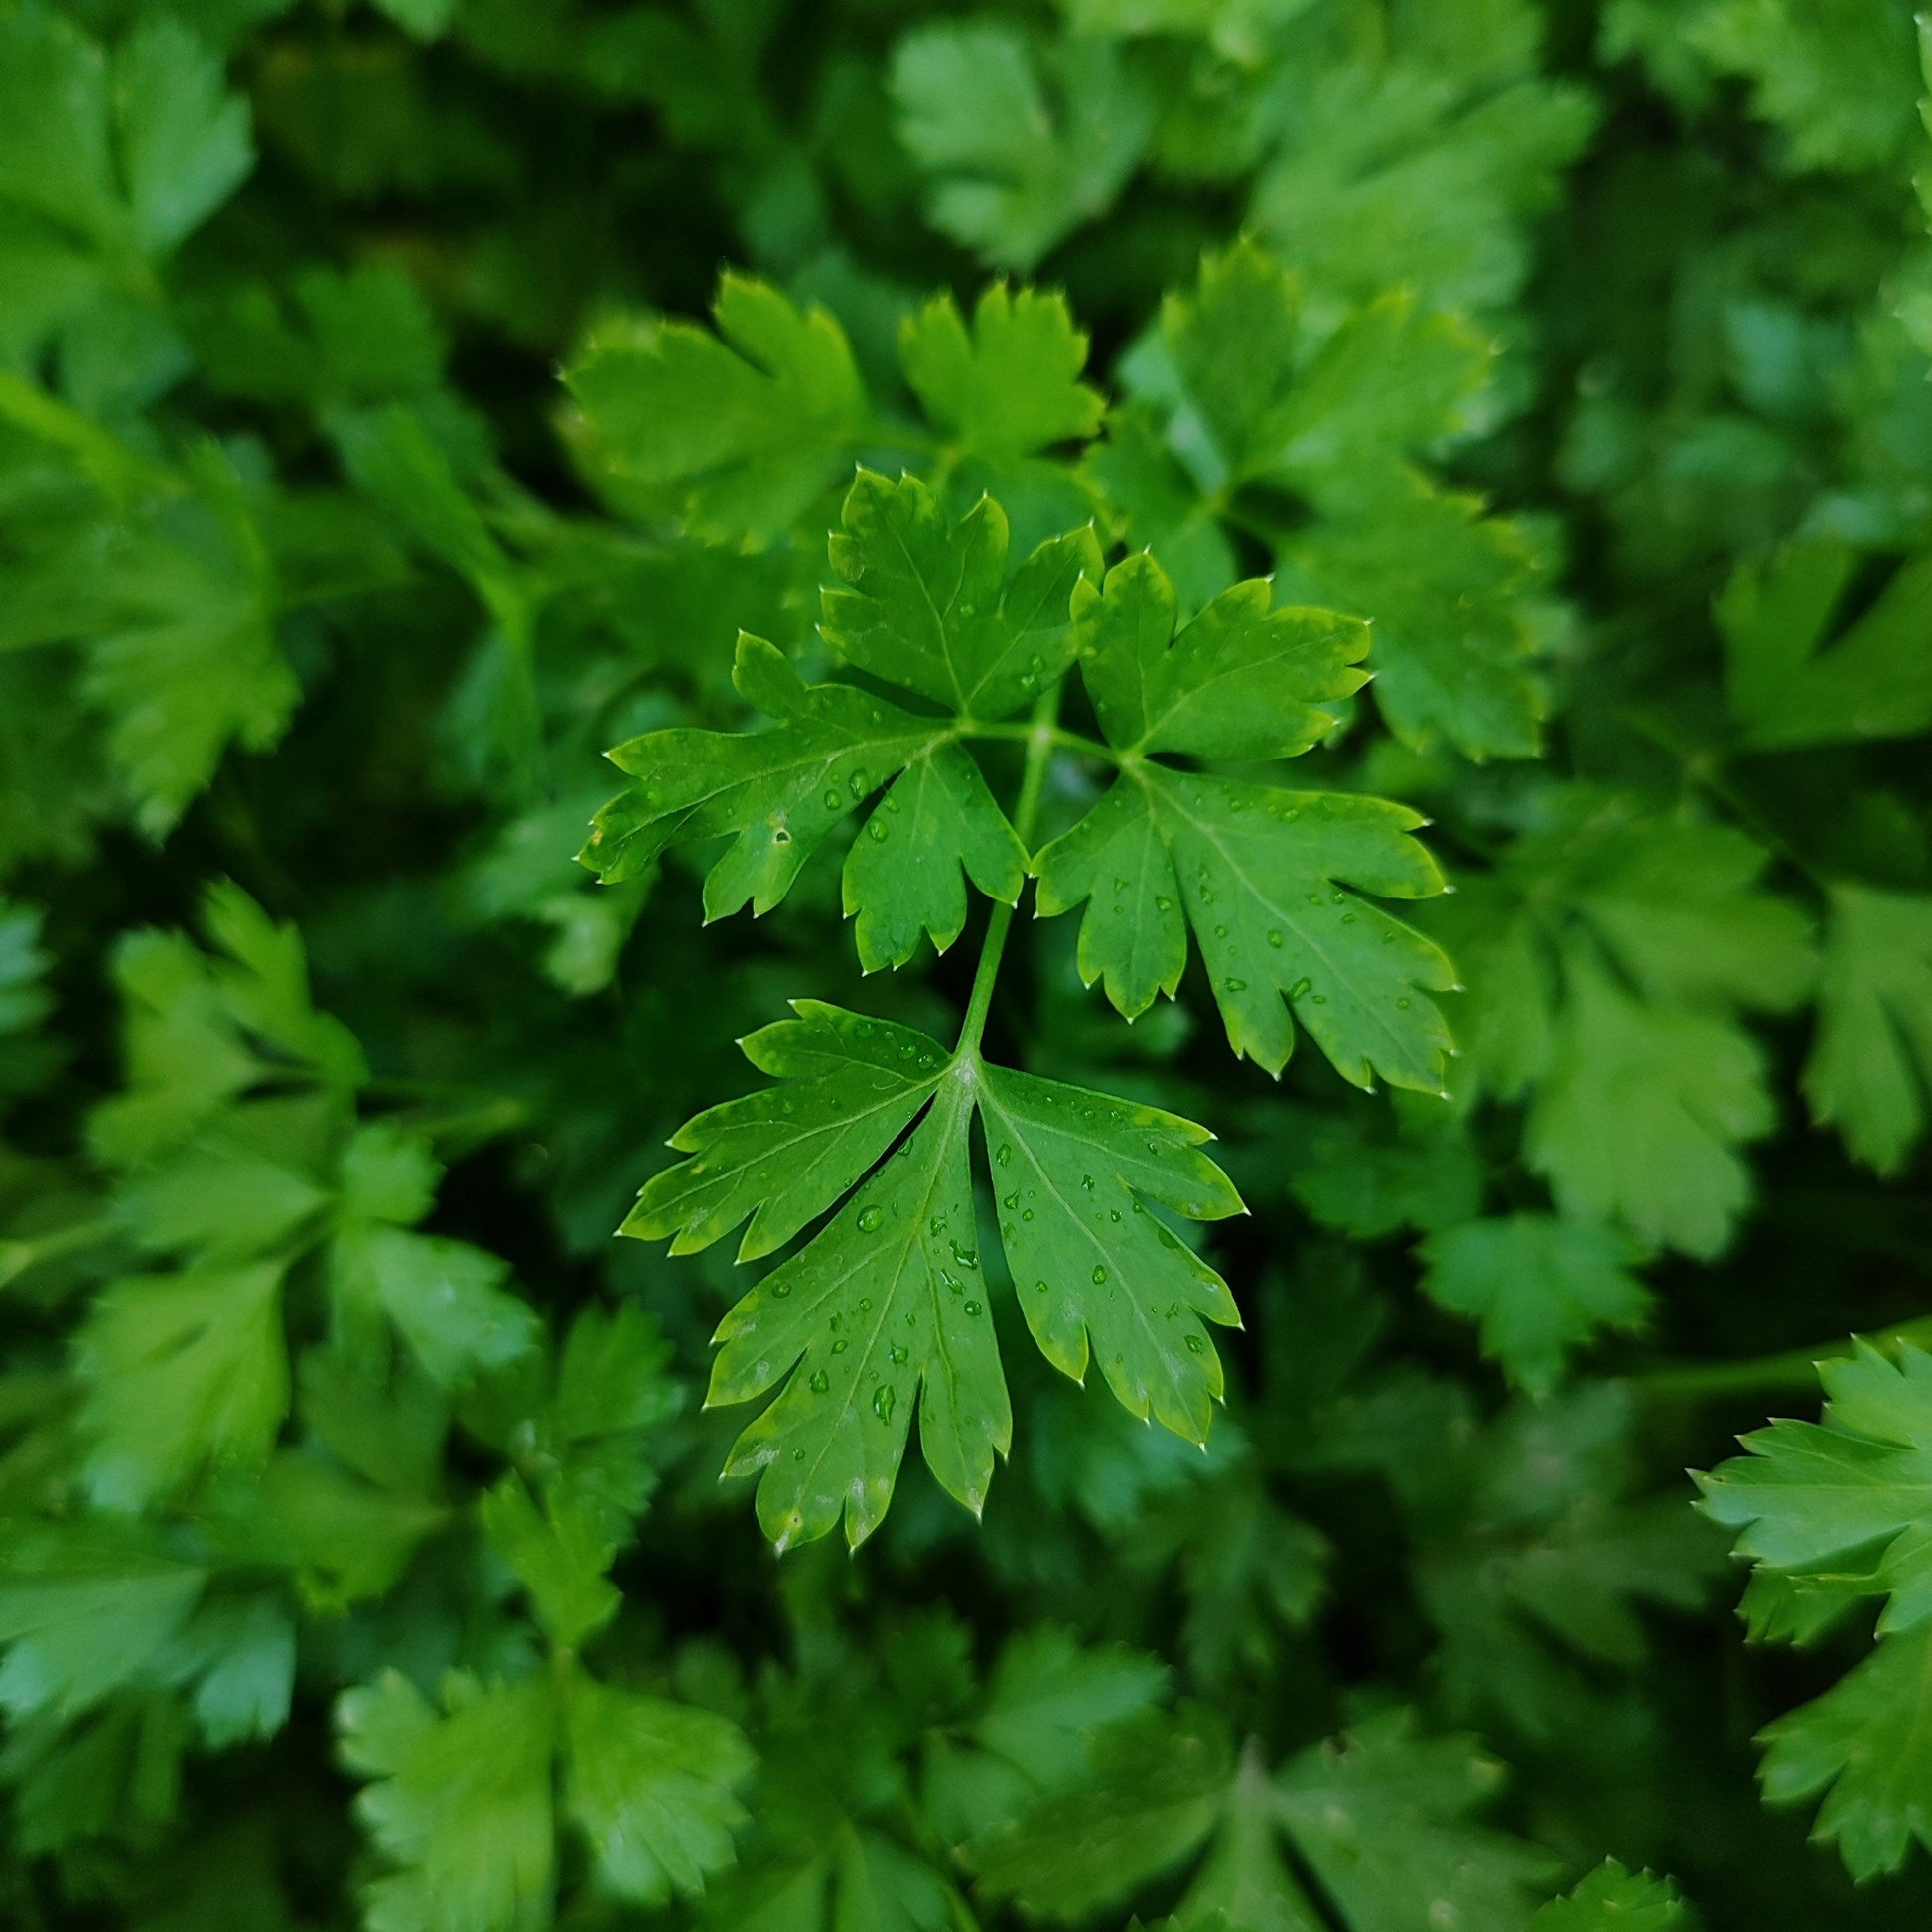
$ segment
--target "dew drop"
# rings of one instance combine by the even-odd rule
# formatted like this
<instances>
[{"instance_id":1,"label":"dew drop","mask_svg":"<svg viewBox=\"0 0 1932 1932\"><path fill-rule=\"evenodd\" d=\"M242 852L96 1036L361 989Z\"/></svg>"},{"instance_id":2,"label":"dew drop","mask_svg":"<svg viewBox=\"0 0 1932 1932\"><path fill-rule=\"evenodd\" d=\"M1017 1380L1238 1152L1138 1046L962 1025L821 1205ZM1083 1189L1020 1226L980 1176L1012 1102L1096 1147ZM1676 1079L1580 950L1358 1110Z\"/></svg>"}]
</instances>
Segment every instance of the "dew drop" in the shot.
<instances>
[{"instance_id":1,"label":"dew drop","mask_svg":"<svg viewBox=\"0 0 1932 1932\"><path fill-rule=\"evenodd\" d=\"M1297 979L1288 990L1288 996L1291 1001L1297 1001L1308 995L1311 989L1311 980L1306 976Z\"/></svg>"},{"instance_id":2,"label":"dew drop","mask_svg":"<svg viewBox=\"0 0 1932 1932\"><path fill-rule=\"evenodd\" d=\"M1190 1352L1198 1355L1204 1352L1205 1344L1203 1337L1196 1333L1189 1333L1185 1338L1185 1344Z\"/></svg>"},{"instance_id":3,"label":"dew drop","mask_svg":"<svg viewBox=\"0 0 1932 1932\"><path fill-rule=\"evenodd\" d=\"M864 769L860 768L852 773L849 780L849 787L851 795L855 801L863 799L871 789L870 779Z\"/></svg>"},{"instance_id":4,"label":"dew drop","mask_svg":"<svg viewBox=\"0 0 1932 1932\"><path fill-rule=\"evenodd\" d=\"M1048 1284L1044 1279L1036 1280L1035 1287L1037 1293L1047 1293L1049 1288Z\"/></svg>"},{"instance_id":5,"label":"dew drop","mask_svg":"<svg viewBox=\"0 0 1932 1932\"><path fill-rule=\"evenodd\" d=\"M1011 1211L1017 1208L1019 1200L1019 1190L1015 1189L1002 1197L1002 1204L1007 1210Z\"/></svg>"},{"instance_id":6,"label":"dew drop","mask_svg":"<svg viewBox=\"0 0 1932 1932\"><path fill-rule=\"evenodd\" d=\"M1271 948L1281 949L1285 943L1284 934L1280 929L1269 929L1266 935L1267 941Z\"/></svg>"},{"instance_id":7,"label":"dew drop","mask_svg":"<svg viewBox=\"0 0 1932 1932\"><path fill-rule=\"evenodd\" d=\"M1173 901L1169 897L1162 895L1156 895L1155 902L1158 909L1164 912L1173 909Z\"/></svg>"},{"instance_id":8,"label":"dew drop","mask_svg":"<svg viewBox=\"0 0 1932 1932\"><path fill-rule=\"evenodd\" d=\"M892 1384L883 1384L873 1393L872 1406L875 1414L882 1423L890 1425L896 1404L896 1391Z\"/></svg>"},{"instance_id":9,"label":"dew drop","mask_svg":"<svg viewBox=\"0 0 1932 1932\"><path fill-rule=\"evenodd\" d=\"M847 1351L849 1344L846 1339L842 1338L832 1344L831 1353L835 1356Z\"/></svg>"},{"instance_id":10,"label":"dew drop","mask_svg":"<svg viewBox=\"0 0 1932 1932\"><path fill-rule=\"evenodd\" d=\"M785 1298L792 1292L791 1282L781 1279L775 1279L770 1284L770 1292L774 1298Z\"/></svg>"},{"instance_id":11,"label":"dew drop","mask_svg":"<svg viewBox=\"0 0 1932 1932\"><path fill-rule=\"evenodd\" d=\"M781 824L774 827L771 836L773 845L786 848L792 841L792 834L787 826Z\"/></svg>"},{"instance_id":12,"label":"dew drop","mask_svg":"<svg viewBox=\"0 0 1932 1932\"><path fill-rule=\"evenodd\" d=\"M1104 1285L1108 1279L1108 1272L1104 1265L1097 1264L1092 1271L1091 1279L1095 1285Z\"/></svg>"},{"instance_id":13,"label":"dew drop","mask_svg":"<svg viewBox=\"0 0 1932 1932\"><path fill-rule=\"evenodd\" d=\"M843 801L840 794L836 788L828 788L823 795L823 803L826 810L836 812L841 808Z\"/></svg>"},{"instance_id":14,"label":"dew drop","mask_svg":"<svg viewBox=\"0 0 1932 1932\"><path fill-rule=\"evenodd\" d=\"M889 1358L894 1365L902 1366L908 1362L909 1358L908 1351L902 1346L896 1344L889 1347Z\"/></svg>"},{"instance_id":15,"label":"dew drop","mask_svg":"<svg viewBox=\"0 0 1932 1932\"><path fill-rule=\"evenodd\" d=\"M868 834L875 842L884 842L888 836L888 829L881 816L876 814L868 823Z\"/></svg>"},{"instance_id":16,"label":"dew drop","mask_svg":"<svg viewBox=\"0 0 1932 1932\"><path fill-rule=\"evenodd\" d=\"M981 1312L981 1306L976 1300L967 1300L963 1306L965 1314L970 1317L977 1317Z\"/></svg>"},{"instance_id":17,"label":"dew drop","mask_svg":"<svg viewBox=\"0 0 1932 1932\"><path fill-rule=\"evenodd\" d=\"M977 1270L979 1266L976 1251L955 1240L950 1243L950 1248L953 1258L958 1265L969 1270Z\"/></svg>"},{"instance_id":18,"label":"dew drop","mask_svg":"<svg viewBox=\"0 0 1932 1932\"><path fill-rule=\"evenodd\" d=\"M1399 1010L1409 1010L1412 1004L1411 999L1405 995L1396 999L1396 1005Z\"/></svg>"},{"instance_id":19,"label":"dew drop","mask_svg":"<svg viewBox=\"0 0 1932 1932\"><path fill-rule=\"evenodd\" d=\"M813 1393L822 1395L829 1391L829 1376L825 1370L821 1369L814 1372L809 1381L808 1386Z\"/></svg>"},{"instance_id":20,"label":"dew drop","mask_svg":"<svg viewBox=\"0 0 1932 1932\"><path fill-rule=\"evenodd\" d=\"M1023 1210L1021 1216L1023 1223L1031 1223L1035 1218L1035 1211L1030 1208Z\"/></svg>"},{"instance_id":21,"label":"dew drop","mask_svg":"<svg viewBox=\"0 0 1932 1932\"><path fill-rule=\"evenodd\" d=\"M1228 977L1223 982L1224 989L1232 993L1245 992L1248 983L1243 979L1235 977Z\"/></svg>"},{"instance_id":22,"label":"dew drop","mask_svg":"<svg viewBox=\"0 0 1932 1932\"><path fill-rule=\"evenodd\" d=\"M857 1218L857 1225L862 1232L870 1233L878 1230L883 1223L884 1217L883 1211L876 1205L862 1209Z\"/></svg>"},{"instance_id":23,"label":"dew drop","mask_svg":"<svg viewBox=\"0 0 1932 1932\"><path fill-rule=\"evenodd\" d=\"M1009 1165L1012 1155L1012 1149L1010 1144L1002 1144L996 1152L995 1158L998 1165L1002 1167Z\"/></svg>"}]
</instances>

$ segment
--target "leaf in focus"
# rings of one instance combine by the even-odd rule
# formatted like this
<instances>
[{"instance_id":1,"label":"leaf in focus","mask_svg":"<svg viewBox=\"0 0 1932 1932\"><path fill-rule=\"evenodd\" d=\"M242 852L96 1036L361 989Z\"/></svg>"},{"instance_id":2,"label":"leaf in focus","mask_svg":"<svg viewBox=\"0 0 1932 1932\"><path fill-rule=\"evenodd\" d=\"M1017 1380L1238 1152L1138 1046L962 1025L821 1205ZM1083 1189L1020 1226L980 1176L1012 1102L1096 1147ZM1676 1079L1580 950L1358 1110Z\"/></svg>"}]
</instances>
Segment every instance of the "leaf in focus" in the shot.
<instances>
[{"instance_id":1,"label":"leaf in focus","mask_svg":"<svg viewBox=\"0 0 1932 1932\"><path fill-rule=\"evenodd\" d=\"M772 1024L747 1036L741 1048L758 1069L787 1083L709 1110L685 1124L672 1139L673 1148L694 1158L662 1171L645 1186L622 1231L642 1238L672 1237L673 1255L706 1247L752 1215L737 1259L754 1261L778 1249L837 1200L889 1149L935 1090L943 1060L936 1042L910 1029L858 1016L814 1000L794 1003L795 1019Z\"/></svg>"},{"instance_id":2,"label":"leaf in focus","mask_svg":"<svg viewBox=\"0 0 1932 1932\"><path fill-rule=\"evenodd\" d=\"M1175 1116L1003 1068L983 1067L978 1100L1000 1210L1002 1239L1020 1308L1040 1350L1060 1372L1083 1382L1091 1358L1130 1415L1153 1419L1187 1440L1203 1444L1223 1383L1218 1357L1202 1323L1240 1324L1227 1285L1159 1219L1156 1207L1200 1222L1243 1212L1234 1187L1198 1148L1211 1136Z\"/></svg>"},{"instance_id":3,"label":"leaf in focus","mask_svg":"<svg viewBox=\"0 0 1932 1932\"><path fill-rule=\"evenodd\" d=\"M1689 1922L1688 1914L1670 1883L1645 1873L1632 1873L1611 1858L1582 1881L1572 1892L1545 1905L1530 1923L1530 1932L1682 1932Z\"/></svg>"}]
</instances>

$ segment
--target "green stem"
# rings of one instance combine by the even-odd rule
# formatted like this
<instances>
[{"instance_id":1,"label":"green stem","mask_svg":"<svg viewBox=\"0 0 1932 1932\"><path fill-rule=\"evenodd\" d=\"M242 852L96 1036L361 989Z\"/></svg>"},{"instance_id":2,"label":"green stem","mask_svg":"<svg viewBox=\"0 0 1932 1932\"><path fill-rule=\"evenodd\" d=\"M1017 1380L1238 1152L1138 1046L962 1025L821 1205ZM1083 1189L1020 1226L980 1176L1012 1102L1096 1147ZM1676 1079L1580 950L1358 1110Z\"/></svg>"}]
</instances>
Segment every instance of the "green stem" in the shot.
<instances>
[{"instance_id":1,"label":"green stem","mask_svg":"<svg viewBox=\"0 0 1932 1932\"><path fill-rule=\"evenodd\" d=\"M967 721L961 725L959 736L963 738L1017 742L1033 745L1039 738L1041 727L1036 723L982 724ZM1110 746L1054 725L1046 727L1051 746L1118 765L1122 762L1122 754Z\"/></svg>"},{"instance_id":2,"label":"green stem","mask_svg":"<svg viewBox=\"0 0 1932 1932\"><path fill-rule=\"evenodd\" d=\"M1927 1315L1863 1337L1847 1337L1807 1349L1792 1350L1769 1356L1710 1363L1667 1364L1630 1378L1639 1395L1652 1400L1695 1402L1739 1394L1815 1388L1819 1363L1849 1356L1860 1339L1885 1351L1907 1342L1932 1347L1932 1317Z\"/></svg>"},{"instance_id":3,"label":"green stem","mask_svg":"<svg viewBox=\"0 0 1932 1932\"><path fill-rule=\"evenodd\" d=\"M1022 843L1030 853L1051 754L1062 737L1054 723L1061 694L1058 681L1037 702L1026 732L1027 754L1013 824ZM954 1056L977 1058L997 976L1017 906L995 902L989 922Z\"/></svg>"}]
</instances>

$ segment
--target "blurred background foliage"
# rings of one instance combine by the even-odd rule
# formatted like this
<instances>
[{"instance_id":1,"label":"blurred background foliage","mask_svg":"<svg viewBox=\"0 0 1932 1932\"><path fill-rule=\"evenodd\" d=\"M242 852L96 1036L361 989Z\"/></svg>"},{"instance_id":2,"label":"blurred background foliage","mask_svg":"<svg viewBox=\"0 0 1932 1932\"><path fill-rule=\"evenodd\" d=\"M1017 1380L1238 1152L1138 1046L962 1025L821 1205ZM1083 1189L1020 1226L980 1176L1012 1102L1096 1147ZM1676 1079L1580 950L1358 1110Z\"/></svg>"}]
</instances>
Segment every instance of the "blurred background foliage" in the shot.
<instances>
[{"instance_id":1,"label":"blurred background foliage","mask_svg":"<svg viewBox=\"0 0 1932 1932\"><path fill-rule=\"evenodd\" d=\"M1917 34L1904 0L987 0L963 13L896 1L0 0L0 1668L3 1911L19 1926L483 1931L651 1923L892 1932L1047 1919L1249 1932L1508 1932L1607 1858L1667 1872L1712 1929L1899 1928L1932 1914L1932 1744L1898 1724L1929 1668L1868 1549L1932 1525L1912 1464L1932 1425L1891 1404L1893 1511L1761 1561L1738 1628L1739 1575L1683 1477L1770 1416L1815 1413L1813 1359L1858 1330L1896 1352L1928 1305L1927 1081L1932 1079L1932 291ZM1223 1051L1202 983L1128 1031L1079 983L1073 919L1028 923L993 1023L1003 1056L1202 1119L1254 1213L1211 1236L1246 1317L1206 1456L1010 1350L1017 1446L977 1525L908 1461L891 1519L855 1559L823 1543L775 1560L721 1466L735 1424L700 1408L709 1332L736 1292L731 1260L610 1238L679 1122L750 1084L732 1042L805 995L943 1028L971 974L957 954L860 984L827 862L771 917L706 926L685 856L604 888L572 861L619 740L663 724L743 725L732 640L749 629L820 675L825 540L854 462L918 472L957 509L992 489L1024 543L1076 524L1162 559L1191 609L1240 576L1374 620L1376 678L1310 768L1424 810L1455 895L1422 917L1459 966L1451 1100L1355 1093L1309 1051L1275 1084ZM972 348L949 374L900 345L919 316ZM1760 1806L1753 1735L1783 1717L1768 1795ZM1073 768L1046 801L1050 831L1083 800ZM1604 1926L1587 1896L1540 1926Z\"/></svg>"}]
</instances>

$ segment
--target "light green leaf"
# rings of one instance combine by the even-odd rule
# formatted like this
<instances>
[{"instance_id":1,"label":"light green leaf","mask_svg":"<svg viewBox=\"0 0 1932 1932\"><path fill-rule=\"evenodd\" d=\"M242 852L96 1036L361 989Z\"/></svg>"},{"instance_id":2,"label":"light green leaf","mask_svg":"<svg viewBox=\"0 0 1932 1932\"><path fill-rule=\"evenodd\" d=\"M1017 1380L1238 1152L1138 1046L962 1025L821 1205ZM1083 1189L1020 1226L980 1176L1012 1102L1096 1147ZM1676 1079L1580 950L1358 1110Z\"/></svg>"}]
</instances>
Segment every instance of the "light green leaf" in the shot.
<instances>
[{"instance_id":1,"label":"light green leaf","mask_svg":"<svg viewBox=\"0 0 1932 1932\"><path fill-rule=\"evenodd\" d=\"M1009 578L1007 518L997 502L985 497L957 525L950 521L923 483L907 474L896 484L874 472L861 471L845 500L841 531L831 539L831 563L849 587L825 592L822 634L858 667L978 720L997 720L1034 701L1057 680L1074 655L1069 602L1080 579L1100 576L1100 554L1091 529L1045 541Z\"/></svg>"},{"instance_id":2,"label":"light green leaf","mask_svg":"<svg viewBox=\"0 0 1932 1932\"><path fill-rule=\"evenodd\" d=\"M1886 1175L1896 1174L1925 1128L1928 1089L1932 1087L1932 896L1897 893L1861 885L1835 884L1829 890L1830 913L1818 987L1818 1030L1802 1080L1813 1117L1820 1125L1836 1125L1853 1155Z\"/></svg>"},{"instance_id":3,"label":"light green leaf","mask_svg":"<svg viewBox=\"0 0 1932 1932\"><path fill-rule=\"evenodd\" d=\"M1448 961L1433 944L1344 887L1409 899L1443 889L1435 864L1409 833L1424 821L1405 807L1356 795L1291 791L1135 762L1084 820L1035 857L1041 912L1054 915L1088 899L1079 942L1079 970L1088 983L1104 978L1110 1001L1130 1019L1177 987L1185 959L1181 909L1191 925L1232 1048L1276 1074L1287 1063L1296 1035L1287 1004L1345 1079L1366 1087L1378 1076L1394 1085L1439 1092L1449 1035L1428 993L1454 983Z\"/></svg>"},{"instance_id":4,"label":"light green leaf","mask_svg":"<svg viewBox=\"0 0 1932 1932\"><path fill-rule=\"evenodd\" d=\"M253 163L246 101L224 91L220 66L180 22L166 17L143 22L107 60L98 45L57 14L37 8L14 13L0 27L0 193L110 252L131 248L155 259L171 251L232 194Z\"/></svg>"},{"instance_id":5,"label":"light green leaf","mask_svg":"<svg viewBox=\"0 0 1932 1932\"><path fill-rule=\"evenodd\" d=\"M1500 1363L1511 1380L1537 1396L1548 1394L1561 1378L1568 1351L1588 1341L1599 1327L1630 1331L1644 1321L1651 1305L1651 1295L1630 1269L1644 1257L1630 1237L1602 1224L1528 1213L1438 1230L1419 1246L1423 1291L1441 1307L1478 1322L1483 1355Z\"/></svg>"},{"instance_id":6,"label":"light green leaf","mask_svg":"<svg viewBox=\"0 0 1932 1932\"><path fill-rule=\"evenodd\" d=\"M1848 545L1824 538L1792 542L1762 565L1740 565L1718 602L1715 615L1725 641L1727 698L1749 745L1762 749L1783 749L1914 736L1932 724L1932 656L1923 645L1932 620L1932 558L1919 558L1899 568L1876 600L1834 637L1836 620L1861 558Z\"/></svg>"},{"instance_id":7,"label":"light green leaf","mask_svg":"<svg viewBox=\"0 0 1932 1932\"><path fill-rule=\"evenodd\" d=\"M1409 474L1378 493L1372 511L1320 520L1286 538L1278 550L1277 589L1299 601L1359 612L1372 621L1376 702L1394 733L1418 749L1444 741L1471 759L1534 757L1545 700L1527 661L1538 640L1526 601L1539 561L1517 528L1484 514L1475 498L1444 491Z\"/></svg>"},{"instance_id":8,"label":"light green leaf","mask_svg":"<svg viewBox=\"0 0 1932 1932\"><path fill-rule=\"evenodd\" d=\"M680 323L617 321L597 329L565 376L593 437L593 457L621 482L655 490L699 535L723 541L774 542L837 479L871 420L864 387L840 324L821 307L802 311L766 283L727 273L714 306L718 335Z\"/></svg>"},{"instance_id":9,"label":"light green leaf","mask_svg":"<svg viewBox=\"0 0 1932 1932\"><path fill-rule=\"evenodd\" d=\"M1552 1042L1550 1070L1530 1107L1523 1146L1530 1165L1548 1178L1562 1212L1579 1220L1618 1217L1648 1244L1707 1258L1722 1250L1749 1197L1750 1179L1738 1147L1769 1132L1774 1121L1760 1050L1742 1027L1718 1014L1642 1002L1621 987L1586 945L1571 945L1563 954L1564 1004Z\"/></svg>"},{"instance_id":10,"label":"light green leaf","mask_svg":"<svg viewBox=\"0 0 1932 1932\"><path fill-rule=\"evenodd\" d=\"M342 1757L348 1770L369 1781L354 1807L381 1854L399 1869L368 1884L366 1920L371 1932L535 1932L549 1922L554 1863L551 1775L555 1720L549 1691L543 1681L485 1685L460 1672L446 1678L440 1711L393 1669L371 1686L346 1692L337 1706Z\"/></svg>"},{"instance_id":11,"label":"light green leaf","mask_svg":"<svg viewBox=\"0 0 1932 1932\"><path fill-rule=\"evenodd\" d=\"M563 1485L553 1485L540 1509L520 1476L512 1470L478 1502L484 1534L529 1592L539 1624L555 1645L573 1652L611 1619L622 1603L622 1594L604 1575L617 1554L604 1513Z\"/></svg>"},{"instance_id":12,"label":"light green leaf","mask_svg":"<svg viewBox=\"0 0 1932 1932\"><path fill-rule=\"evenodd\" d=\"M119 49L114 60L113 86L120 162L133 237L146 254L158 257L172 250L227 200L253 167L249 109L245 98L225 91L221 67L178 20L164 17L144 22Z\"/></svg>"},{"instance_id":13,"label":"light green leaf","mask_svg":"<svg viewBox=\"0 0 1932 1932\"><path fill-rule=\"evenodd\" d=\"M198 1268L174 1275L126 1278L99 1295L76 1340L77 1365L87 1391L82 1420L94 1442L85 1467L95 1499L113 1509L136 1509L208 1473L258 1468L266 1459L289 1404L289 1370L281 1316L282 1260L238 1266Z\"/></svg>"},{"instance_id":14,"label":"light green leaf","mask_svg":"<svg viewBox=\"0 0 1932 1932\"><path fill-rule=\"evenodd\" d=\"M657 1905L675 1893L701 1892L708 1877L732 1863L734 1832L747 1818L732 1789L751 1773L754 1757L737 1729L723 1717L676 1703L610 1688L577 1672L569 1681L564 1718L569 1764L564 1793L565 1810L587 1837L603 1888L634 1905Z\"/></svg>"},{"instance_id":15,"label":"light green leaf","mask_svg":"<svg viewBox=\"0 0 1932 1932\"><path fill-rule=\"evenodd\" d=\"M936 1089L945 1058L935 1042L910 1029L865 1018L816 1001L794 1002L795 1019L761 1028L740 1043L755 1067L788 1083L711 1109L681 1127L670 1144L693 1158L661 1172L644 1188L622 1231L643 1238L673 1237L672 1254L688 1252L710 1245L752 1215L738 1258L752 1261L773 1252L837 1200L887 1151Z\"/></svg>"},{"instance_id":16,"label":"light green leaf","mask_svg":"<svg viewBox=\"0 0 1932 1932\"><path fill-rule=\"evenodd\" d=\"M1016 295L1003 283L993 283L981 294L969 329L951 295L941 295L900 326L900 355L908 381L930 417L954 438L963 451L999 462L1027 456L1060 443L1086 440L1097 430L1106 405L1099 392L1079 380L1087 359L1088 338L1074 326L1062 295L1023 288Z\"/></svg>"},{"instance_id":17,"label":"light green leaf","mask_svg":"<svg viewBox=\"0 0 1932 1932\"><path fill-rule=\"evenodd\" d=\"M344 1230L335 1249L335 1292L348 1307L381 1308L438 1387L452 1388L486 1370L504 1368L526 1354L535 1343L539 1322L529 1306L504 1289L509 1265L494 1255L467 1243L377 1224Z\"/></svg>"},{"instance_id":18,"label":"light green leaf","mask_svg":"<svg viewBox=\"0 0 1932 1932\"><path fill-rule=\"evenodd\" d=\"M899 40L890 77L901 141L933 182L928 205L932 223L993 266L1030 270L1073 229L1106 213L1137 165L1154 119L1154 102L1105 39L1057 41L1036 57L1027 40L1010 25L977 23L923 25Z\"/></svg>"},{"instance_id":19,"label":"light green leaf","mask_svg":"<svg viewBox=\"0 0 1932 1932\"><path fill-rule=\"evenodd\" d=\"M1040 1351L1062 1372L1083 1382L1091 1354L1117 1399L1137 1418L1152 1418L1189 1441L1203 1442L1223 1385L1220 1363L1201 1321L1238 1326L1239 1317L1227 1286L1149 1210L1149 1202L1194 1220L1219 1219L1244 1210L1227 1178L1198 1149L1207 1131L1172 1115L1006 1069L983 1067L978 1098L1001 1213L1001 1234L1020 1306Z\"/></svg>"},{"instance_id":20,"label":"light green leaf","mask_svg":"<svg viewBox=\"0 0 1932 1932\"><path fill-rule=\"evenodd\" d=\"M17 1720L45 1711L69 1719L145 1677L151 1683L156 1662L185 1629L207 1581L207 1572L84 1531L16 1539L0 1574L0 1642L7 1650L0 1672L0 1704Z\"/></svg>"}]
</instances>

